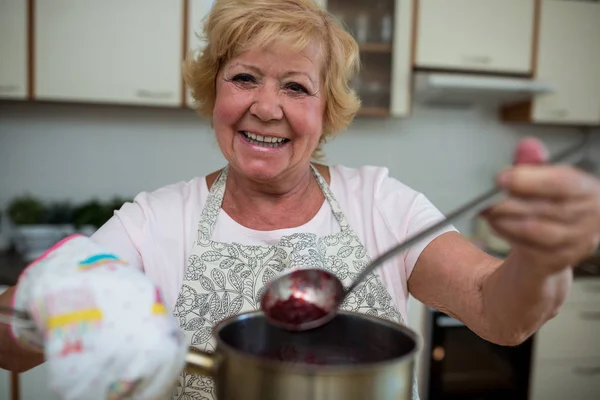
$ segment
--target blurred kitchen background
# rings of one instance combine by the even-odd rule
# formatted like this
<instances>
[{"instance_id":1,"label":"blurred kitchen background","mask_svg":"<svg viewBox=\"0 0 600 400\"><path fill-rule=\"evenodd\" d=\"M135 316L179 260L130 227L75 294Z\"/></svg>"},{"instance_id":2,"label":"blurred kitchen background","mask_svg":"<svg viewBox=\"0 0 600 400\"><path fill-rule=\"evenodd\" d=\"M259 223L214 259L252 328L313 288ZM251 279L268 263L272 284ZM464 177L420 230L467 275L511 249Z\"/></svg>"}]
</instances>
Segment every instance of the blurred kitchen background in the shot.
<instances>
[{"instance_id":1,"label":"blurred kitchen background","mask_svg":"<svg viewBox=\"0 0 600 400\"><path fill-rule=\"evenodd\" d=\"M90 234L122 204L139 193L208 173L225 164L208 123L195 114L180 75L183 53L203 45L195 34L213 1L205 0L0 0L0 286L12 285L27 262L64 235L77 231ZM515 143L526 135L540 138L553 153L585 139L589 144L577 160L579 166L600 176L600 2L579 0L323 0L319 1L352 31L361 47L363 70L354 83L364 104L353 126L325 145L326 163L358 167L367 164L388 166L391 175L427 195L445 213L491 188L496 172L510 164ZM422 399L600 399L600 268L597 256L580 265L571 295L558 316L521 347L501 349L476 337L459 322L412 299L409 324L424 336L424 345L418 364ZM45 366L17 375L0 370L0 399L55 399L45 384ZM456 223L461 232L490 252L502 256L510 249L475 218Z\"/></svg>"}]
</instances>

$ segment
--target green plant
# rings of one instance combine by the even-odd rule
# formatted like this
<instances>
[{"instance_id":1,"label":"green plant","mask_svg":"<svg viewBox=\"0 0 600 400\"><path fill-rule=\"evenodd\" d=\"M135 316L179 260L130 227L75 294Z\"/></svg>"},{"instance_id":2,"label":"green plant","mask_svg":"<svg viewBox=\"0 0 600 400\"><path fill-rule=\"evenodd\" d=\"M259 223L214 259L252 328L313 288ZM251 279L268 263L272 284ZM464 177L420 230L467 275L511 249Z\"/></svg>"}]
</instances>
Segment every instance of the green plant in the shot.
<instances>
[{"instance_id":1,"label":"green plant","mask_svg":"<svg viewBox=\"0 0 600 400\"><path fill-rule=\"evenodd\" d=\"M69 202L65 201L61 202L55 202L50 204L46 207L43 219L47 224L58 225L62 225L71 224L73 221L74 208Z\"/></svg>"},{"instance_id":2,"label":"green plant","mask_svg":"<svg viewBox=\"0 0 600 400\"><path fill-rule=\"evenodd\" d=\"M98 228L105 224L112 216L115 210L119 210L126 200L116 197L105 203L102 202L96 199L86 202L75 208L72 219L73 223L76 228L80 228L86 225L90 225Z\"/></svg>"},{"instance_id":3,"label":"green plant","mask_svg":"<svg viewBox=\"0 0 600 400\"><path fill-rule=\"evenodd\" d=\"M110 209L111 213L115 210L119 210L125 202L129 202L132 200L122 198L117 196L116 196L107 203L107 207Z\"/></svg>"},{"instance_id":4,"label":"green plant","mask_svg":"<svg viewBox=\"0 0 600 400\"><path fill-rule=\"evenodd\" d=\"M96 199L74 206L69 201L57 201L47 204L45 204L40 200L29 194L14 199L9 205L7 212L10 219L17 225L47 224L60 225L72 224L77 228L88 225L98 228L107 222L112 216L115 210L119 210L125 202L130 201L119 197L115 197L108 201L102 202Z\"/></svg>"},{"instance_id":5,"label":"green plant","mask_svg":"<svg viewBox=\"0 0 600 400\"><path fill-rule=\"evenodd\" d=\"M93 199L76 207L73 217L73 223L76 228L79 228L83 226L90 225L98 228L104 224L110 217L105 206L100 201Z\"/></svg>"},{"instance_id":6,"label":"green plant","mask_svg":"<svg viewBox=\"0 0 600 400\"><path fill-rule=\"evenodd\" d=\"M44 219L46 211L45 205L38 199L31 195L27 194L16 198L11 201L8 206L7 212L10 219L15 225L31 225L44 223Z\"/></svg>"}]
</instances>

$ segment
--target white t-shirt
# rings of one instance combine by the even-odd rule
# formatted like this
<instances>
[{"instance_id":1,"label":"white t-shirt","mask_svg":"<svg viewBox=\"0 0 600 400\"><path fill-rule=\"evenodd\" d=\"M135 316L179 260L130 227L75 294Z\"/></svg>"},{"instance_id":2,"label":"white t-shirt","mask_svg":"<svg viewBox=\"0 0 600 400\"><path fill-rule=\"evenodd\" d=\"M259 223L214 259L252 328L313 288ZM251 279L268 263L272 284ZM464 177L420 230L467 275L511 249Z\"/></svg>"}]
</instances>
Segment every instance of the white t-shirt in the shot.
<instances>
[{"instance_id":1,"label":"white t-shirt","mask_svg":"<svg viewBox=\"0 0 600 400\"><path fill-rule=\"evenodd\" d=\"M176 302L192 247L196 237L199 219L209 191L204 177L198 177L189 181L172 184L151 192L143 192L137 195L132 203L127 203L103 226L91 238L144 271L161 289L167 306L172 310ZM372 259L401 241L443 218L440 212L425 196L391 177L387 168L366 166L357 169L337 165L330 167L330 187L351 227L356 232ZM258 245L275 245L281 236L302 232L309 232L322 236L337 232L340 228L331 211L329 204L326 199L317 214L307 223L299 227L267 231L256 231L240 225L221 209L212 237L213 241ZM449 226L390 260L377 271L406 321L408 296L407 281L422 250L436 237L445 232L456 230L453 226Z\"/></svg>"}]
</instances>

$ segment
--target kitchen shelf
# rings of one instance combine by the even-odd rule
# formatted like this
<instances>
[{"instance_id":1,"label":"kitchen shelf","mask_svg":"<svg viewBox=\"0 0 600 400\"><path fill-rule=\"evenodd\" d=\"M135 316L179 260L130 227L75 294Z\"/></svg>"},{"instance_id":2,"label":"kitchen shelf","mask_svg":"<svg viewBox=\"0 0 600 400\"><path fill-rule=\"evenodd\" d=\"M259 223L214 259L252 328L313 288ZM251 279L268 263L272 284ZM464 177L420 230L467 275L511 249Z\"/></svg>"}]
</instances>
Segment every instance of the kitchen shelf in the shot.
<instances>
[{"instance_id":1,"label":"kitchen shelf","mask_svg":"<svg viewBox=\"0 0 600 400\"><path fill-rule=\"evenodd\" d=\"M392 53L393 49L393 48L392 44L388 43L365 43L359 45L359 48L361 52L372 53Z\"/></svg>"},{"instance_id":2,"label":"kitchen shelf","mask_svg":"<svg viewBox=\"0 0 600 400\"><path fill-rule=\"evenodd\" d=\"M358 112L357 115L363 117L387 117L391 114L388 108L380 107L361 107Z\"/></svg>"}]
</instances>

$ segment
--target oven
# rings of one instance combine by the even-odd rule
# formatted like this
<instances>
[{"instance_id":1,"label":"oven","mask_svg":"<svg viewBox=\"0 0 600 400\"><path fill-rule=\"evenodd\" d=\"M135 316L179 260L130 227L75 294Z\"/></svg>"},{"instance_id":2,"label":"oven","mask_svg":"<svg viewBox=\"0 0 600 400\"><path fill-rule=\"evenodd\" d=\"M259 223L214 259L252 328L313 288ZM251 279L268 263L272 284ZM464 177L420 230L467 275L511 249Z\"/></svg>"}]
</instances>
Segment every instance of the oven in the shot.
<instances>
[{"instance_id":1,"label":"oven","mask_svg":"<svg viewBox=\"0 0 600 400\"><path fill-rule=\"evenodd\" d=\"M426 345L424 361L428 366L429 375L425 387L427 393L425 398L432 400L507 400L526 400L528 396L530 373L532 358L532 345L535 335L530 338L519 346L500 346L487 341L479 337L459 321L437 310L430 309L428 323L431 341Z\"/></svg>"}]
</instances>

